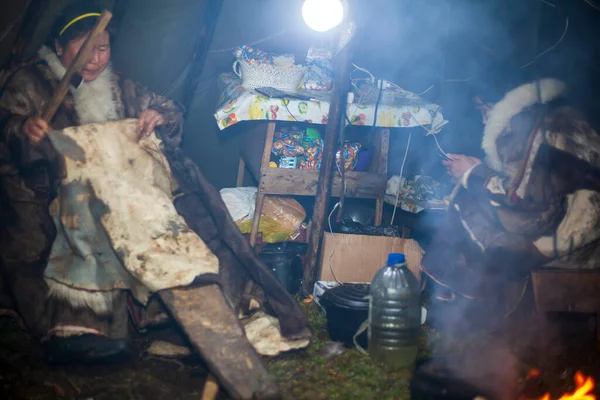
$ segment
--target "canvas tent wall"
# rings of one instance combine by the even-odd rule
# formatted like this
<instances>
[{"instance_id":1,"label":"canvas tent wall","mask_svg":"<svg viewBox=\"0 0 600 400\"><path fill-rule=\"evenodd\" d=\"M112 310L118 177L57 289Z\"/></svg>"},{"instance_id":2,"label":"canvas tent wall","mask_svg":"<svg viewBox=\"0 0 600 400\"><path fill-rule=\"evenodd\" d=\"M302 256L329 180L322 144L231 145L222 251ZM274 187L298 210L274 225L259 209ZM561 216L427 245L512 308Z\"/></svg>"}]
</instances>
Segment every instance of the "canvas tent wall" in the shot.
<instances>
[{"instance_id":1,"label":"canvas tent wall","mask_svg":"<svg viewBox=\"0 0 600 400\"><path fill-rule=\"evenodd\" d=\"M352 6L360 8L361 26L357 37L354 61L380 77L396 82L406 89L419 93L431 86L436 85L425 97L443 106L445 115L451 122L440 137L443 146L450 151L474 152L478 148L481 125L470 101L473 94L485 94L487 86L495 86L498 94L533 76L531 68L519 68L532 58L533 22L538 1L509 0L488 2L457 0L442 2L438 0L374 0L367 2L355 0ZM219 131L212 115L219 96L216 79L219 73L231 71L233 47L266 39L258 45L270 51L292 52L302 61L309 45L321 41L322 37L311 32L301 21L301 0L224 0L193 103L189 106L183 148L196 161L212 183L219 187L234 186L243 125ZM112 10L120 29L113 48L113 64L128 76L157 92L181 100L187 87L185 78L202 28L209 0L99 0ZM544 6L539 51L554 45L562 34L566 14L570 20L569 32L559 46L538 60L539 73L565 79L583 93L600 80L594 49L600 14L581 1L555 0L557 7ZM31 1L40 18L23 54L24 58L32 57L45 39L54 16L71 0L0 0L2 26L15 20ZM0 61L5 63L18 28L16 22L4 37L0 28ZM391 147L401 154L405 136L394 133Z\"/></svg>"}]
</instances>

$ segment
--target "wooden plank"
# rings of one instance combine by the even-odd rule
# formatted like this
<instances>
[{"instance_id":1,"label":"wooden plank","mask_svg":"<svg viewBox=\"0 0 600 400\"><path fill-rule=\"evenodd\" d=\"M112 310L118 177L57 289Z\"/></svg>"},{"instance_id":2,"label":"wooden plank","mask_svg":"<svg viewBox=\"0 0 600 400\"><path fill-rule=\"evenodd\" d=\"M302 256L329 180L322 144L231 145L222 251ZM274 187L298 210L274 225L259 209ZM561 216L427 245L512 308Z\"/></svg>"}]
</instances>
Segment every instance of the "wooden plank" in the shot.
<instances>
[{"instance_id":1,"label":"wooden plank","mask_svg":"<svg viewBox=\"0 0 600 400\"><path fill-rule=\"evenodd\" d=\"M387 176L388 168L388 157L389 149L390 129L382 129L380 133L381 137L380 138L380 146L379 150L380 154L380 162L378 170L379 173Z\"/></svg>"},{"instance_id":2,"label":"wooden plank","mask_svg":"<svg viewBox=\"0 0 600 400\"><path fill-rule=\"evenodd\" d=\"M258 233L260 219L264 202L264 198L266 194L270 194L269 192L265 192L262 183L262 177L260 181L256 198L255 208L251 231L250 244L253 248L256 243L256 237ZM262 156L260 167L261 174L269 170L269 163L276 123L271 121L267 125L267 129Z\"/></svg>"},{"instance_id":3,"label":"wooden plank","mask_svg":"<svg viewBox=\"0 0 600 400\"><path fill-rule=\"evenodd\" d=\"M334 78L331 101L328 114L328 121L325 133L321 167L319 175L314 208L312 217L313 223L306 257L303 278L302 291L307 297L311 292L316 279L317 265L317 256L323 233L324 224L328 207L332 180L332 174L339 135L343 125L343 117L347 104L347 96L350 89L351 41L334 57Z\"/></svg>"},{"instance_id":4,"label":"wooden plank","mask_svg":"<svg viewBox=\"0 0 600 400\"><path fill-rule=\"evenodd\" d=\"M250 244L253 248L256 244L256 239L258 232L262 210L264 204L265 194L259 190L256 196L255 208L252 223L250 240Z\"/></svg>"},{"instance_id":5,"label":"wooden plank","mask_svg":"<svg viewBox=\"0 0 600 400\"><path fill-rule=\"evenodd\" d=\"M381 197L376 200L375 225L378 226L382 225L383 219L384 198L382 197Z\"/></svg>"},{"instance_id":6,"label":"wooden plank","mask_svg":"<svg viewBox=\"0 0 600 400\"><path fill-rule=\"evenodd\" d=\"M291 195L314 196L317 194L318 180L319 171L311 170L268 168L261 173L260 189L262 193L277 195ZM357 198L376 199L382 196L385 192L387 183L386 176L375 173L350 171L346 173L345 183L346 185L346 196L349 198ZM339 174L336 174L332 183L331 195L338 197L341 193L341 180Z\"/></svg>"},{"instance_id":7,"label":"wooden plank","mask_svg":"<svg viewBox=\"0 0 600 400\"><path fill-rule=\"evenodd\" d=\"M383 174L387 174L388 164L389 140L390 130L387 128L377 128L370 141L370 143L374 149L373 157L369 171L378 173Z\"/></svg>"},{"instance_id":8,"label":"wooden plank","mask_svg":"<svg viewBox=\"0 0 600 400\"><path fill-rule=\"evenodd\" d=\"M269 122L267 125L267 131L264 146L263 154L261 162L261 173L265 169L269 169L269 163L271 155L276 124L275 122Z\"/></svg>"},{"instance_id":9,"label":"wooden plank","mask_svg":"<svg viewBox=\"0 0 600 400\"><path fill-rule=\"evenodd\" d=\"M218 380L221 386L235 399L247 400L254 399L280 399L280 392L262 360L247 339L236 315L226 302L219 288L215 285L204 286L165 290L158 293L161 299L185 333L194 349L198 351L207 364L211 372Z\"/></svg>"},{"instance_id":10,"label":"wooden plank","mask_svg":"<svg viewBox=\"0 0 600 400\"><path fill-rule=\"evenodd\" d=\"M320 257L320 279L328 281L334 280L333 273L342 282L370 282L374 276L385 264L389 253L405 253L409 268L420 281L420 267L423 251L415 240L407 240L399 238L343 234L336 233L332 234L328 232L324 235L322 249Z\"/></svg>"},{"instance_id":11,"label":"wooden plank","mask_svg":"<svg viewBox=\"0 0 600 400\"><path fill-rule=\"evenodd\" d=\"M238 171L237 178L236 187L242 187L243 185L245 173L246 168L244 159L241 157L239 158Z\"/></svg>"},{"instance_id":12,"label":"wooden plank","mask_svg":"<svg viewBox=\"0 0 600 400\"><path fill-rule=\"evenodd\" d=\"M536 306L537 309L542 312L563 312L596 313L600 311L600 293L598 289L600 286L600 271L594 271L576 270L574 271L562 270L541 269L532 272L532 280Z\"/></svg>"},{"instance_id":13,"label":"wooden plank","mask_svg":"<svg viewBox=\"0 0 600 400\"><path fill-rule=\"evenodd\" d=\"M218 397L219 388L218 384L215 378L211 375L210 374L205 382L205 384L202 395L201 400L214 400Z\"/></svg>"}]
</instances>

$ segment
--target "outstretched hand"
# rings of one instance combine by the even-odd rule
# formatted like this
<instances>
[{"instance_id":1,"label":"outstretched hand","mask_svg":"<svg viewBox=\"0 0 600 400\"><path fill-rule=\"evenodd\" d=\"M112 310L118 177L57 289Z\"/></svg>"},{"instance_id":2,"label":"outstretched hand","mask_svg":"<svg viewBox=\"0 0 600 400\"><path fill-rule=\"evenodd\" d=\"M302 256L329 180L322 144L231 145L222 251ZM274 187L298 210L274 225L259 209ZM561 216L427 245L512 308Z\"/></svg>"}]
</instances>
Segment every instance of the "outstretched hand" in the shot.
<instances>
[{"instance_id":1,"label":"outstretched hand","mask_svg":"<svg viewBox=\"0 0 600 400\"><path fill-rule=\"evenodd\" d=\"M165 124L164 118L155 110L146 109L140 113L139 120L140 139L145 136L149 136L154 130L158 126Z\"/></svg>"},{"instance_id":2,"label":"outstretched hand","mask_svg":"<svg viewBox=\"0 0 600 400\"><path fill-rule=\"evenodd\" d=\"M449 161L445 160L442 161L443 165L446 167L448 174L455 178L459 178L463 176L465 172L475 165L481 164L481 160L477 159L477 158L464 155L456 154L448 154L448 156L453 159Z\"/></svg>"}]
</instances>

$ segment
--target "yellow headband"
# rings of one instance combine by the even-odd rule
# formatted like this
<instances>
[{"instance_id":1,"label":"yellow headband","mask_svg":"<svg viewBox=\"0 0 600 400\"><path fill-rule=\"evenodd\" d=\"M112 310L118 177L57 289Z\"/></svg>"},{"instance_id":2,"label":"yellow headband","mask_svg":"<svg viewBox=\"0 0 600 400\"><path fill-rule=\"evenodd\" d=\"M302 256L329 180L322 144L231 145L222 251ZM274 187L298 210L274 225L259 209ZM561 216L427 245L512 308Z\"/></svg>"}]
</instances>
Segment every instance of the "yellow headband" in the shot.
<instances>
[{"instance_id":1,"label":"yellow headband","mask_svg":"<svg viewBox=\"0 0 600 400\"><path fill-rule=\"evenodd\" d=\"M82 19L90 17L99 17L102 15L99 13L89 13L78 16L65 25L65 27L60 31L59 36L63 36L61 35L72 25Z\"/></svg>"}]
</instances>

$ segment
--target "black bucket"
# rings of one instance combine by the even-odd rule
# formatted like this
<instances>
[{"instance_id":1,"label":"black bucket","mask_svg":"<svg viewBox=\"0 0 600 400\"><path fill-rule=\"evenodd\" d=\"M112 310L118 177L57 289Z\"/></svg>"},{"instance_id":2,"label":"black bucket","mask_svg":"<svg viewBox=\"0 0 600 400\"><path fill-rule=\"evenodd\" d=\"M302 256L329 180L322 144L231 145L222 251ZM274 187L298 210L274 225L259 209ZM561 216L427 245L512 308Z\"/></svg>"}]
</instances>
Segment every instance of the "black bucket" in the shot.
<instances>
[{"instance_id":1,"label":"black bucket","mask_svg":"<svg viewBox=\"0 0 600 400\"><path fill-rule=\"evenodd\" d=\"M354 347L353 337L356 333L364 321L368 319L369 300L364 298L369 295L370 284L344 284L326 291L320 301L326 312L327 316L327 322L329 335L331 340L341 342L348 347ZM360 346L366 349L368 345L368 341L367 330L357 337L357 341Z\"/></svg>"},{"instance_id":2,"label":"black bucket","mask_svg":"<svg viewBox=\"0 0 600 400\"><path fill-rule=\"evenodd\" d=\"M471 400L477 398L496 398L485 391L466 382L457 377L453 371L447 366L452 365L461 365L455 360L438 358L417 362L416 370L413 375L410 386L411 398L423 400Z\"/></svg>"},{"instance_id":3,"label":"black bucket","mask_svg":"<svg viewBox=\"0 0 600 400\"><path fill-rule=\"evenodd\" d=\"M303 273L303 261L301 256L306 253L308 247L306 243L290 242L283 242L279 243L270 243L265 245L258 257L267 265L290 294L296 294L300 289Z\"/></svg>"}]
</instances>

